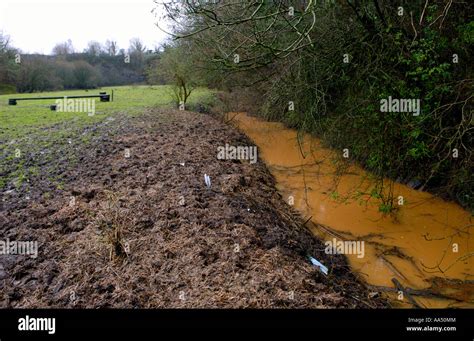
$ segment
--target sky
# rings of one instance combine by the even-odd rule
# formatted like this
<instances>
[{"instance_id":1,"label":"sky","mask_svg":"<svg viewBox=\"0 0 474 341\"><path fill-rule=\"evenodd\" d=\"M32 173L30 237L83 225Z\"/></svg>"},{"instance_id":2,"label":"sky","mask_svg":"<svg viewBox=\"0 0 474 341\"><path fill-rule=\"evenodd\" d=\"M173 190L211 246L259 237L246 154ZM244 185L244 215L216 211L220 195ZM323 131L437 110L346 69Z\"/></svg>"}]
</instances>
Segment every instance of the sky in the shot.
<instances>
[{"instance_id":1,"label":"sky","mask_svg":"<svg viewBox=\"0 0 474 341\"><path fill-rule=\"evenodd\" d=\"M95 40L103 44L107 39L117 41L119 48L128 48L130 39L138 36L150 50L159 45L167 38L166 34L156 27L158 19L151 11L156 6L152 0L0 0L0 31L10 36L12 46L21 49L23 53L39 53L50 54L56 43L71 40L76 51L82 52L87 45L88 41Z\"/></svg>"}]
</instances>

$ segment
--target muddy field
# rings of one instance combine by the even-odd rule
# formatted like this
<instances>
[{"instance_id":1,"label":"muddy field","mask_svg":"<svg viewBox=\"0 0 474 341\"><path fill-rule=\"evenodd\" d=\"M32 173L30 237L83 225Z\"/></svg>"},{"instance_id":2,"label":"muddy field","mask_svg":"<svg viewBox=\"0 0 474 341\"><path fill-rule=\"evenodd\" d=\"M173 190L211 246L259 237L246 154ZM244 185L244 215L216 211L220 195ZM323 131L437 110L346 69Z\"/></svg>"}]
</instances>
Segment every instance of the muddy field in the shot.
<instances>
[{"instance_id":1,"label":"muddy field","mask_svg":"<svg viewBox=\"0 0 474 341\"><path fill-rule=\"evenodd\" d=\"M376 293L370 291L351 273L343 256L325 255L323 243L312 236L301 219L282 199L274 187L274 181L264 164L217 159L217 148L228 143L232 145L252 145L249 141L234 129L206 114L156 109L135 117L121 115L86 128L95 132L88 143L66 143L56 146L53 158L48 150L26 160L39 168L37 175L22 187L0 192L0 233L3 239L22 241L33 240L39 243L38 257L10 255L0 255L0 307L166 308L199 307L239 308L244 307L268 308L287 307L316 308L353 308L384 307L388 304ZM330 275L326 277L310 264L306 255L314 256L330 269ZM52 174L61 180L60 188L52 186L48 178ZM212 186L208 189L204 182L204 174L210 175Z\"/></svg>"}]
</instances>

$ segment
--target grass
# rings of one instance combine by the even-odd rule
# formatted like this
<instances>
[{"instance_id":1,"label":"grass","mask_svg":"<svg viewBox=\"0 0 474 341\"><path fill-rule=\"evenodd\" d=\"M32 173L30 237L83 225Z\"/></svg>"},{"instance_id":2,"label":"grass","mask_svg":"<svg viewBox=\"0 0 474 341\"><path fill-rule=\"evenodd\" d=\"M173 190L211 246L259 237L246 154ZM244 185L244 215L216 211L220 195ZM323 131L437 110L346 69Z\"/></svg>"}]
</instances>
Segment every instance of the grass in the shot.
<instances>
[{"instance_id":1,"label":"grass","mask_svg":"<svg viewBox=\"0 0 474 341\"><path fill-rule=\"evenodd\" d=\"M0 95L0 143L10 139L22 138L33 132L41 133L44 129L59 123L66 122L76 125L86 125L100 121L114 113L124 113L138 115L147 107L173 107L170 87L166 86L122 86L120 87L107 87L90 91L81 90L50 92L35 94L24 94ZM36 97L57 96L86 95L96 94L100 91L114 92L114 102L101 102L96 98L96 115L90 116L86 113L53 112L49 109L49 105L54 104L56 100L18 101L17 106L8 106L8 98L19 98ZM196 89L189 99L189 107L201 102L210 103L212 95L208 89Z\"/></svg>"}]
</instances>

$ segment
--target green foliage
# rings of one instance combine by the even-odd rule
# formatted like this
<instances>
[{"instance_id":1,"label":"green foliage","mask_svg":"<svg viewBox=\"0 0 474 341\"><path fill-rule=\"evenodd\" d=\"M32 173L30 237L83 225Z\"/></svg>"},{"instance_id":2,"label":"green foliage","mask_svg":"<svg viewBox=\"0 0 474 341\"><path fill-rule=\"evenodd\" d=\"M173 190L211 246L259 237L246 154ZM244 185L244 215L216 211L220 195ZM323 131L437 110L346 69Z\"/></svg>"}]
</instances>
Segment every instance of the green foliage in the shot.
<instances>
[{"instance_id":1,"label":"green foliage","mask_svg":"<svg viewBox=\"0 0 474 341\"><path fill-rule=\"evenodd\" d=\"M470 21L469 23L463 24L459 26L459 34L460 42L466 44L470 44L470 45L474 44L474 21Z\"/></svg>"},{"instance_id":2,"label":"green foliage","mask_svg":"<svg viewBox=\"0 0 474 341\"><path fill-rule=\"evenodd\" d=\"M94 68L88 63L84 61L77 61L74 65L73 74L76 80L75 84L76 88L81 89L85 89L96 88L98 84L99 80L99 76L96 72Z\"/></svg>"}]
</instances>

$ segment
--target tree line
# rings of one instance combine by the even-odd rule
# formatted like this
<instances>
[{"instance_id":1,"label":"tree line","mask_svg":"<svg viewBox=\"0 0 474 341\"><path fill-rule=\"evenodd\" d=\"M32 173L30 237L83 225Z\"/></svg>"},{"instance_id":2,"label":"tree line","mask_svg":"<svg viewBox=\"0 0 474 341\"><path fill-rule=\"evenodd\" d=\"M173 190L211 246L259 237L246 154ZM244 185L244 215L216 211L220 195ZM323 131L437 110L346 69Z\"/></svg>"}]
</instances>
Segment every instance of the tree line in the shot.
<instances>
[{"instance_id":1,"label":"tree line","mask_svg":"<svg viewBox=\"0 0 474 341\"><path fill-rule=\"evenodd\" d=\"M59 43L53 48L51 55L33 54L24 54L18 49L12 46L9 37L0 33L0 93L52 91L56 90L79 89L89 89L103 86L120 85L142 83L146 81L146 70L159 56L159 49L148 50L139 38L131 39L128 49L120 49L115 41L107 40L105 44L94 41L89 42L87 48L82 52L75 51L71 41Z\"/></svg>"}]
</instances>

